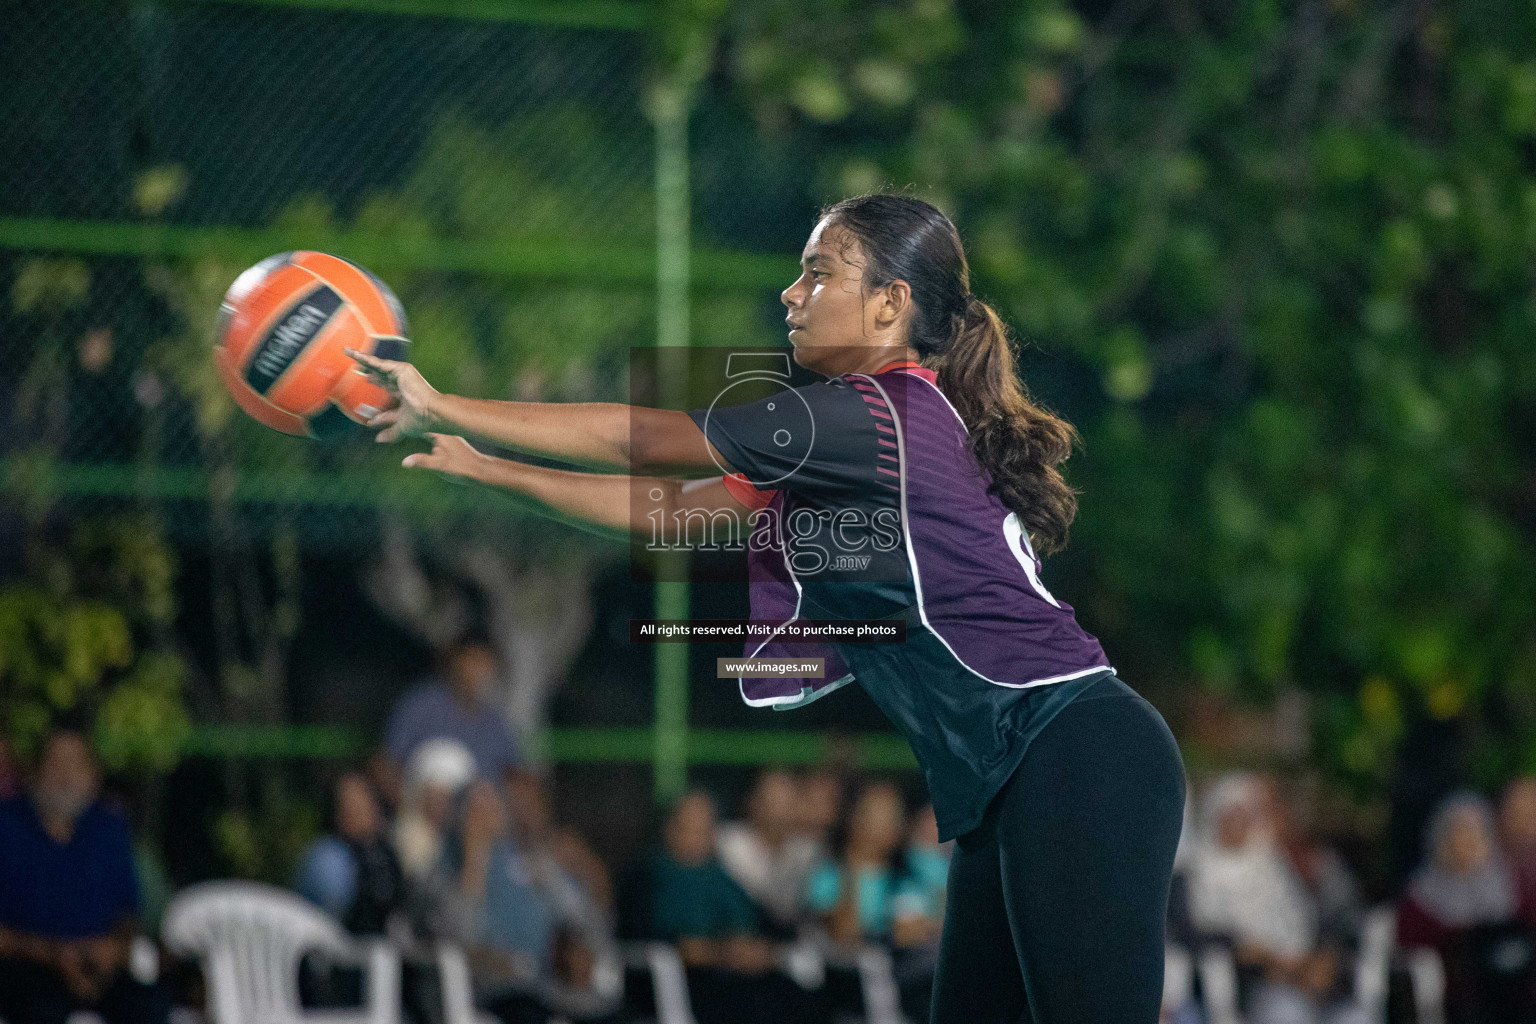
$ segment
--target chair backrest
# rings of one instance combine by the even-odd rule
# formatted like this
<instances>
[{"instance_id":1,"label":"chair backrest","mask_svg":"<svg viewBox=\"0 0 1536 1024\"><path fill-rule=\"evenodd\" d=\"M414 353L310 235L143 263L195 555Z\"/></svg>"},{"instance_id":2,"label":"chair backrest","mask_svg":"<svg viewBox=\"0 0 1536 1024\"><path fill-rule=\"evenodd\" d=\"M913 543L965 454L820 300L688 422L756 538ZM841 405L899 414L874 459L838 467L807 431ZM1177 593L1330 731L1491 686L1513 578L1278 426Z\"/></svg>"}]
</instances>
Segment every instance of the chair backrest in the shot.
<instances>
[{"instance_id":1,"label":"chair backrest","mask_svg":"<svg viewBox=\"0 0 1536 1024\"><path fill-rule=\"evenodd\" d=\"M880 946L867 945L859 949L856 962L864 1003L866 1024L906 1024L901 1008L899 987L895 979L894 964L890 953Z\"/></svg>"},{"instance_id":2,"label":"chair backrest","mask_svg":"<svg viewBox=\"0 0 1536 1024\"><path fill-rule=\"evenodd\" d=\"M1192 997L1194 968L1193 960L1189 952L1185 948L1170 943L1165 945L1164 987L1161 1003L1162 1010L1169 1015L1181 1008Z\"/></svg>"},{"instance_id":3,"label":"chair backrest","mask_svg":"<svg viewBox=\"0 0 1536 1024\"><path fill-rule=\"evenodd\" d=\"M1218 943L1211 943L1199 951L1196 960L1196 970L1199 978L1208 1021L1212 1024L1241 1024L1242 1020L1239 1008L1238 980L1235 962L1231 950Z\"/></svg>"},{"instance_id":4,"label":"chair backrest","mask_svg":"<svg viewBox=\"0 0 1536 1024\"><path fill-rule=\"evenodd\" d=\"M348 938L337 923L299 897L279 888L253 882L219 881L198 884L181 892L169 903L163 916L162 937L167 947L181 955L196 955L204 961L214 1024L297 1024L303 1017L298 990L299 963L305 952L318 949L343 955L349 948Z\"/></svg>"},{"instance_id":5,"label":"chair backrest","mask_svg":"<svg viewBox=\"0 0 1536 1024\"><path fill-rule=\"evenodd\" d=\"M1392 905L1386 904L1372 908L1366 913L1362 921L1354 984L1356 1002L1374 1024L1384 1024L1387 1020L1388 992L1391 962L1395 946L1396 913Z\"/></svg>"},{"instance_id":6,"label":"chair backrest","mask_svg":"<svg viewBox=\"0 0 1536 1024\"><path fill-rule=\"evenodd\" d=\"M652 978L658 1024L695 1024L684 965L677 950L666 943L653 942L645 944L644 953Z\"/></svg>"}]
</instances>

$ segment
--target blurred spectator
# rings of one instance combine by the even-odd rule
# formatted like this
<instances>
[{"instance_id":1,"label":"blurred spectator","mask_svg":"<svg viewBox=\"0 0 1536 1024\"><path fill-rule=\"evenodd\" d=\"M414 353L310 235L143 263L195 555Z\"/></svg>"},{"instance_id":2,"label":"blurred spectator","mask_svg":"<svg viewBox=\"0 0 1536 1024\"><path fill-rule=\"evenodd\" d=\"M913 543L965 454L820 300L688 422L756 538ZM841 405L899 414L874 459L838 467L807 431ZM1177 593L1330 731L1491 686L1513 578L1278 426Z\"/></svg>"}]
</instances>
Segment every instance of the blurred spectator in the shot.
<instances>
[{"instance_id":1,"label":"blurred spectator","mask_svg":"<svg viewBox=\"0 0 1536 1024\"><path fill-rule=\"evenodd\" d=\"M559 823L554 816L548 784L544 776L535 771L520 769L511 773L505 788L510 809L513 835L519 846L531 852L546 853L565 871L578 881L595 906L605 915L611 915L614 904L613 886L607 867L578 832Z\"/></svg>"},{"instance_id":2,"label":"blurred spectator","mask_svg":"<svg viewBox=\"0 0 1536 1024\"><path fill-rule=\"evenodd\" d=\"M842 773L834 767L820 767L809 772L800 779L795 829L799 835L809 839L821 849L825 849L833 830L841 819L847 787Z\"/></svg>"},{"instance_id":3,"label":"blurred spectator","mask_svg":"<svg viewBox=\"0 0 1536 1024\"><path fill-rule=\"evenodd\" d=\"M940 843L936 818L931 804L926 804L913 813L904 856L904 875L897 887L893 911L893 940L897 946L936 945L942 925L952 843Z\"/></svg>"},{"instance_id":4,"label":"blurred spectator","mask_svg":"<svg viewBox=\"0 0 1536 1024\"><path fill-rule=\"evenodd\" d=\"M408 881L421 878L437 867L442 851L442 837L453 798L475 777L474 758L463 744L451 739L437 739L421 744L412 755L407 768L405 785L391 839L399 863Z\"/></svg>"},{"instance_id":5,"label":"blurred spectator","mask_svg":"<svg viewBox=\"0 0 1536 1024\"><path fill-rule=\"evenodd\" d=\"M1170 944L1180 947L1192 956L1197 952L1200 938L1192 921L1190 905L1190 871L1199 840L1195 826L1194 800L1185 799L1181 832L1175 855L1169 895L1166 938ZM1160 1019L1171 1024L1199 1024L1203 1017L1199 1002L1192 989L1179 1001L1161 1006ZM1186 779L1186 793L1193 791Z\"/></svg>"},{"instance_id":6,"label":"blurred spectator","mask_svg":"<svg viewBox=\"0 0 1536 1024\"><path fill-rule=\"evenodd\" d=\"M617 1001L600 993L578 1007L571 978L560 976L560 969L580 968L585 959L569 950L573 944L591 953L609 944L604 918L581 887L547 852L527 853L513 843L503 802L488 781L478 779L461 797L437 871L428 883L431 934L450 938L465 946L479 1004L509 1024L546 1021L556 1000L562 1015L590 1020L610 1015Z\"/></svg>"},{"instance_id":7,"label":"blurred spectator","mask_svg":"<svg viewBox=\"0 0 1536 1024\"><path fill-rule=\"evenodd\" d=\"M385 823L369 783L360 773L348 772L336 780L331 795L330 832L314 841L303 854L294 887L298 892L342 922L354 934L376 935L385 933L389 918L403 906L404 886L401 868L385 835Z\"/></svg>"},{"instance_id":8,"label":"blurred spectator","mask_svg":"<svg viewBox=\"0 0 1536 1024\"><path fill-rule=\"evenodd\" d=\"M473 757L478 774L499 784L505 772L517 764L518 752L505 716L490 702L499 672L498 655L489 641L476 633L459 640L442 658L440 674L408 691L397 703L387 724L382 756L374 762L379 781L390 801L399 800L400 774L420 745L434 739L447 738L462 744Z\"/></svg>"},{"instance_id":9,"label":"blurred spectator","mask_svg":"<svg viewBox=\"0 0 1536 1024\"><path fill-rule=\"evenodd\" d=\"M1272 778L1263 777L1269 796L1269 813L1280 848L1297 880L1304 886L1312 905L1316 929L1315 947L1311 955L1310 977L1314 985L1313 1000L1325 1005L1350 1000L1353 983L1352 970L1358 951L1365 910L1355 875L1338 851L1317 837L1299 799L1285 799Z\"/></svg>"},{"instance_id":10,"label":"blurred spectator","mask_svg":"<svg viewBox=\"0 0 1536 1024\"><path fill-rule=\"evenodd\" d=\"M854 945L871 940L890 940L892 936L897 887L903 873L904 807L899 789L888 783L872 783L861 789L840 835L834 839L833 857L821 860L809 876L808 899L811 909L822 915L829 937L835 942Z\"/></svg>"},{"instance_id":11,"label":"blurred spectator","mask_svg":"<svg viewBox=\"0 0 1536 1024\"><path fill-rule=\"evenodd\" d=\"M613 891L607 868L577 832L559 825L554 817L546 778L534 771L520 770L513 772L506 787L512 842L523 858L533 878L544 880L541 888L545 898L555 904L560 926L556 929L553 968L543 989L543 1002L566 1017L589 1020L607 1013L615 1007L622 979L598 977L600 952L613 952Z\"/></svg>"},{"instance_id":12,"label":"blurred spectator","mask_svg":"<svg viewBox=\"0 0 1536 1024\"><path fill-rule=\"evenodd\" d=\"M74 1010L92 1009L110 1024L166 1021L170 1002L159 988L138 983L128 972L130 943L135 931L139 900L130 832L126 822L100 800L100 774L95 758L83 734L61 729L47 737L29 793L0 803L0 1017L10 1024L62 1024Z\"/></svg>"},{"instance_id":13,"label":"blurred spectator","mask_svg":"<svg viewBox=\"0 0 1536 1024\"><path fill-rule=\"evenodd\" d=\"M1342 963L1338 950L1319 943L1319 908L1289 863L1279 840L1285 825L1269 781L1253 775L1232 773L1217 780L1205 797L1203 832L1190 864L1190 908L1192 924L1202 937L1229 942L1238 963L1247 1015L1252 1024L1363 1021L1362 1011L1340 989Z\"/></svg>"},{"instance_id":14,"label":"blurred spectator","mask_svg":"<svg viewBox=\"0 0 1536 1024\"><path fill-rule=\"evenodd\" d=\"M1439 952L1445 967L1447 1019L1453 1024L1531 1020L1535 1005L1532 998L1532 943L1516 919L1518 903L1514 880L1496 845L1493 814L1486 800L1471 791L1458 791L1445 799L1430 820L1426 842L1427 860L1412 876L1398 912L1398 940L1401 945L1430 947Z\"/></svg>"},{"instance_id":15,"label":"blurred spectator","mask_svg":"<svg viewBox=\"0 0 1536 1024\"><path fill-rule=\"evenodd\" d=\"M940 843L936 818L931 804L925 804L914 813L909 826L904 861L904 875L897 884L893 907L892 940L895 946L895 971L904 1011L913 1021L926 1018L931 1002L932 985L942 928L952 843Z\"/></svg>"},{"instance_id":16,"label":"blurred spectator","mask_svg":"<svg viewBox=\"0 0 1536 1024\"><path fill-rule=\"evenodd\" d=\"M696 790L680 799L666 822L662 848L652 860L650 930L656 937L677 943L687 964L701 966L726 966L746 972L765 970L773 962L769 943L758 938L759 926L749 895L724 871L716 856L715 810L712 798Z\"/></svg>"},{"instance_id":17,"label":"blurred spectator","mask_svg":"<svg viewBox=\"0 0 1536 1024\"><path fill-rule=\"evenodd\" d=\"M1519 917L1529 927L1536 928L1536 776L1524 775L1514 779L1505 788L1500 806L1500 834L1504 855L1511 868L1515 881Z\"/></svg>"},{"instance_id":18,"label":"blurred spectator","mask_svg":"<svg viewBox=\"0 0 1536 1024\"><path fill-rule=\"evenodd\" d=\"M766 770L758 778L748 800L746 821L721 824L718 835L718 852L722 868L745 890L763 912L770 930L787 939L793 936L802 914L807 875L821 853L818 843L808 835L796 834L799 788L792 776L781 770Z\"/></svg>"},{"instance_id":19,"label":"blurred spectator","mask_svg":"<svg viewBox=\"0 0 1536 1024\"><path fill-rule=\"evenodd\" d=\"M690 992L698 1024L725 1022L776 1024L786 1021L812 1021L821 1016L816 1001L776 968L778 950L761 933L757 916L748 894L726 873L717 858L716 813L712 798L695 790L678 800L665 825L662 849L652 858L649 875L649 936L675 943L688 970Z\"/></svg>"}]
</instances>

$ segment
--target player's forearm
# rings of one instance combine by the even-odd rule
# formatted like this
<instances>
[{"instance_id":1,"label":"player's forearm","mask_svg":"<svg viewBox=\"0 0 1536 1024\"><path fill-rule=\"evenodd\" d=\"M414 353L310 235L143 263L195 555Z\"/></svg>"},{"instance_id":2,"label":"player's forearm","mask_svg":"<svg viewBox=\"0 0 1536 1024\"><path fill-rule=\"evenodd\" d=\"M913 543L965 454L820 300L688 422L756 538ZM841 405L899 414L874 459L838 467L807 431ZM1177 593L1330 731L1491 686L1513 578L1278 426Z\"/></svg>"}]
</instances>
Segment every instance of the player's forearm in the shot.
<instances>
[{"instance_id":1,"label":"player's forearm","mask_svg":"<svg viewBox=\"0 0 1536 1024\"><path fill-rule=\"evenodd\" d=\"M711 469L707 449L697 428L686 414L617 403L554 403L495 401L444 395L434 404L433 416L444 432L481 437L517 451L593 467L626 469L645 468L655 454L684 452L688 463Z\"/></svg>"},{"instance_id":2,"label":"player's forearm","mask_svg":"<svg viewBox=\"0 0 1536 1024\"><path fill-rule=\"evenodd\" d=\"M666 508L669 496L676 492L677 481L624 475L587 473L538 466L482 455L469 476L476 482L509 490L535 501L561 517L576 519L626 536L647 534L650 522L646 515L653 508ZM659 502L649 496L658 490L664 495Z\"/></svg>"}]
</instances>

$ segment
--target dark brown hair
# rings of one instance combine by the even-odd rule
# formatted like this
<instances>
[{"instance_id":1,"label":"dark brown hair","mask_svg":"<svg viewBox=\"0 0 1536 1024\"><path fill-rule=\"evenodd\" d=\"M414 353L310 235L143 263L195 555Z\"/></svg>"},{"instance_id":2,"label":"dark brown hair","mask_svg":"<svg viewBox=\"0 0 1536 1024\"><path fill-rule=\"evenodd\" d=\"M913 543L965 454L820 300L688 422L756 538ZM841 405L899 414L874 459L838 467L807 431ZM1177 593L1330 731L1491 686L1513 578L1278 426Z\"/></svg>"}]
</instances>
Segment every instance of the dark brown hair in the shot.
<instances>
[{"instance_id":1,"label":"dark brown hair","mask_svg":"<svg viewBox=\"0 0 1536 1024\"><path fill-rule=\"evenodd\" d=\"M924 201L905 195L873 194L844 200L823 210L822 218L849 231L858 240L864 256L863 285L875 289L899 279L908 283L913 299L909 343L919 353L922 364L936 372L938 385L967 426L971 451L993 478L989 491L1017 515L1037 551L1046 554L1064 547L1078 499L1056 468L1070 455L1079 438L1071 424L1033 403L1017 374L1015 342L997 312L970 292L968 264L956 228L942 212Z\"/></svg>"}]
</instances>

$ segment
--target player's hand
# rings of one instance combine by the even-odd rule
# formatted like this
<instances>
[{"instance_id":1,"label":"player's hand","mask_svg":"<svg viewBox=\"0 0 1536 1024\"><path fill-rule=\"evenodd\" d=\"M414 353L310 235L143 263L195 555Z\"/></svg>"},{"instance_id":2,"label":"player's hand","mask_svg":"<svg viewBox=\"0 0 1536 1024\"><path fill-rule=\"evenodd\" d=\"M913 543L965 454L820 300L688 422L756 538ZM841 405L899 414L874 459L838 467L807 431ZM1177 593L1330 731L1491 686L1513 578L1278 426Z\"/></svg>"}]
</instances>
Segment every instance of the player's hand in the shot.
<instances>
[{"instance_id":1,"label":"player's hand","mask_svg":"<svg viewBox=\"0 0 1536 1024\"><path fill-rule=\"evenodd\" d=\"M384 359L346 347L345 353L359 364L359 370L387 392L395 402L392 406L374 415L365 425L375 428L383 428L376 436L376 442L391 442L404 437L423 436L437 428L434 411L441 396L411 363Z\"/></svg>"},{"instance_id":2,"label":"player's hand","mask_svg":"<svg viewBox=\"0 0 1536 1024\"><path fill-rule=\"evenodd\" d=\"M474 478L478 466L485 457L460 436L427 432L425 436L432 444L431 451L409 455L403 459L402 466L409 468L421 468L433 470L453 481L462 483Z\"/></svg>"}]
</instances>

